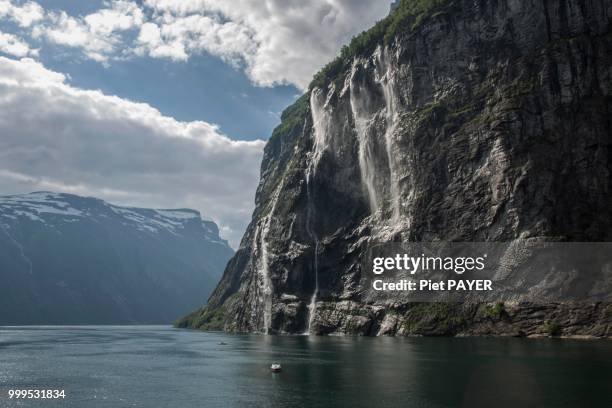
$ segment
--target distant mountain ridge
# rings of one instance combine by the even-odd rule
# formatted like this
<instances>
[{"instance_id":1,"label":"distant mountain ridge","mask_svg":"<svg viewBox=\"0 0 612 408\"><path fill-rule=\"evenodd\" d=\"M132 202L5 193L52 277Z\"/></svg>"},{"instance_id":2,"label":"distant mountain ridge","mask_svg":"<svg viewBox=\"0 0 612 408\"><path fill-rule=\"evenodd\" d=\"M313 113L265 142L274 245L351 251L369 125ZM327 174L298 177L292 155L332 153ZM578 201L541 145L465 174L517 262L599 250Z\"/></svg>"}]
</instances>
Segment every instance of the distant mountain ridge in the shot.
<instances>
[{"instance_id":1,"label":"distant mountain ridge","mask_svg":"<svg viewBox=\"0 0 612 408\"><path fill-rule=\"evenodd\" d=\"M213 221L202 220L200 212L189 209L151 209L117 206L96 198L49 192L36 192L22 195L0 196L0 320L0 324L76 324L167 323L204 301L216 283L233 251L219 235L219 229Z\"/></svg>"}]
</instances>

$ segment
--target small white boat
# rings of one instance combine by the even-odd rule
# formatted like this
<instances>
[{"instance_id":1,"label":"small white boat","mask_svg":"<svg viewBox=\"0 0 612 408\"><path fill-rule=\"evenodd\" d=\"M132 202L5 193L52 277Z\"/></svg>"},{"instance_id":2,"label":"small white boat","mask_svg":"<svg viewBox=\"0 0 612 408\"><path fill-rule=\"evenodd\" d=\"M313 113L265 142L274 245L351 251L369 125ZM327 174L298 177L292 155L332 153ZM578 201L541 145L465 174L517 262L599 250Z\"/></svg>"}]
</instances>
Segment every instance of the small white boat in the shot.
<instances>
[{"instance_id":1,"label":"small white boat","mask_svg":"<svg viewBox=\"0 0 612 408\"><path fill-rule=\"evenodd\" d=\"M271 371L274 372L280 372L281 370L281 365L278 363L273 363L270 368Z\"/></svg>"}]
</instances>

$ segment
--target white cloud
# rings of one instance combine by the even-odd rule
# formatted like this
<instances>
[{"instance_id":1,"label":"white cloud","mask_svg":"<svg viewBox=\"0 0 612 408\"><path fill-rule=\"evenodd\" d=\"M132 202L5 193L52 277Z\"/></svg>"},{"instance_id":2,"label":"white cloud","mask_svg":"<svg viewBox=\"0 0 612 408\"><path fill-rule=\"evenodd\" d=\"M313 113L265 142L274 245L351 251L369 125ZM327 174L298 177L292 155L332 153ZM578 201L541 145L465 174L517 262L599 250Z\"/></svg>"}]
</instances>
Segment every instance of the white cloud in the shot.
<instances>
[{"instance_id":1,"label":"white cloud","mask_svg":"<svg viewBox=\"0 0 612 408\"><path fill-rule=\"evenodd\" d=\"M239 58L244 62L247 75L258 85L292 84L304 89L316 71L335 56L342 45L348 42L352 36L371 26L375 21L385 16L389 9L390 0L312 0L307 2L294 0L238 0L229 2L225 0L145 0L144 4L154 11L162 32L167 31L190 52L205 51L234 62ZM223 18L210 18L217 15Z\"/></svg>"},{"instance_id":2,"label":"white cloud","mask_svg":"<svg viewBox=\"0 0 612 408\"><path fill-rule=\"evenodd\" d=\"M109 55L113 53L115 49L115 44L119 43L119 38L109 35L97 35L90 31L88 26L81 20L72 17L63 12L50 14L48 18L50 22L46 24L35 27L32 33L33 38L38 39L43 38L52 43L69 47L82 49L86 56L98 62L104 62L108 60Z\"/></svg>"},{"instance_id":3,"label":"white cloud","mask_svg":"<svg viewBox=\"0 0 612 408\"><path fill-rule=\"evenodd\" d=\"M185 49L185 45L179 41L167 38L162 38L161 30L155 23L144 23L141 28L137 40L138 46L135 50L135 53L139 55L148 55L155 58L169 58L176 61L184 61L188 59L188 55Z\"/></svg>"},{"instance_id":4,"label":"white cloud","mask_svg":"<svg viewBox=\"0 0 612 408\"><path fill-rule=\"evenodd\" d=\"M173 36L191 52L205 51L234 63L239 59L244 62L246 72L253 82L262 86L270 86L278 84L292 84L302 89L306 88L315 72L336 56L340 48L354 36L387 14L389 10L390 0L312 0L308 1L264 0L238 0L230 2L223 0L145 0L144 5L153 10L162 32L181 33Z\"/></svg>"},{"instance_id":5,"label":"white cloud","mask_svg":"<svg viewBox=\"0 0 612 408\"><path fill-rule=\"evenodd\" d=\"M253 39L254 33L247 28L231 21L221 21L218 16L193 14L188 16L177 17L168 15L156 19L158 23L147 23L142 26L138 41L140 47L138 51L142 54L147 54L152 57L166 57L176 60L186 60L192 54L204 51L221 58L233 66L238 67L245 56L252 54L256 49Z\"/></svg>"},{"instance_id":6,"label":"white cloud","mask_svg":"<svg viewBox=\"0 0 612 408\"><path fill-rule=\"evenodd\" d=\"M105 1L105 7L85 17L71 16L64 12L45 12L38 4L31 1L19 6L8 0L0 0L0 18L9 18L24 27L32 26L31 34L35 40L44 39L52 43L81 50L89 58L106 64L114 58L124 58L135 55L169 59L182 62L186 61L193 55L205 52L218 57L235 67L241 68L256 85L271 86L279 84L292 84L302 89L306 87L315 72L337 55L341 46L349 41L352 36L369 27L389 11L390 0L208 0L146 0L142 3L128 0Z\"/></svg>"},{"instance_id":7,"label":"white cloud","mask_svg":"<svg viewBox=\"0 0 612 408\"><path fill-rule=\"evenodd\" d=\"M29 0L21 5L16 5L12 2L8 0L0 0L0 18L7 18L13 21L21 27L29 27L34 23L44 19L44 9L37 3Z\"/></svg>"},{"instance_id":8,"label":"white cloud","mask_svg":"<svg viewBox=\"0 0 612 408\"><path fill-rule=\"evenodd\" d=\"M99 62L106 62L121 52L125 53L129 45L120 33L133 29L139 28L144 22L144 15L140 7L133 2L122 0L114 0L108 7L97 11L82 18L68 15L65 11L57 12L48 12L43 22L32 29L32 37L36 39L44 39L52 43L69 47L81 49L87 57Z\"/></svg>"},{"instance_id":9,"label":"white cloud","mask_svg":"<svg viewBox=\"0 0 612 408\"><path fill-rule=\"evenodd\" d=\"M50 189L97 196L122 204L163 207L190 207L198 209L219 223L226 236L235 246L250 218L264 141L234 141L219 133L216 126L202 121L182 122L163 115L151 106L104 94L99 91L81 90L70 85L64 75L50 70L30 58L18 60L0 57L0 184L0 190L6 192L21 192Z\"/></svg>"},{"instance_id":10,"label":"white cloud","mask_svg":"<svg viewBox=\"0 0 612 408\"><path fill-rule=\"evenodd\" d=\"M85 23L89 26L91 32L108 35L118 31L124 31L141 26L144 21L144 14L138 5L130 1L119 0L112 3L110 8L102 9L94 13L87 15L84 19Z\"/></svg>"},{"instance_id":11,"label":"white cloud","mask_svg":"<svg viewBox=\"0 0 612 408\"><path fill-rule=\"evenodd\" d=\"M38 51L30 48L29 44L24 41L20 38L12 34L0 32L0 52L14 56L18 57L33 56L37 55Z\"/></svg>"}]
</instances>

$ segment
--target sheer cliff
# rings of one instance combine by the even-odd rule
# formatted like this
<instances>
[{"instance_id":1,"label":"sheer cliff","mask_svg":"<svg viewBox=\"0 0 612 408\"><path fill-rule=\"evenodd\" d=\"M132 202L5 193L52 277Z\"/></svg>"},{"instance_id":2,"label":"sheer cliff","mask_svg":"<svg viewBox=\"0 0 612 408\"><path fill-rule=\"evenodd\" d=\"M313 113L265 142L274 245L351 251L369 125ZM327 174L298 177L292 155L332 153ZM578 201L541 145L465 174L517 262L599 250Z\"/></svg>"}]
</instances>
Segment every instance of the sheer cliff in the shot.
<instances>
[{"instance_id":1,"label":"sheer cliff","mask_svg":"<svg viewBox=\"0 0 612 408\"><path fill-rule=\"evenodd\" d=\"M177 322L182 327L285 333L390 335L433 334L496 334L529 335L549 334L611 336L612 310L607 304L572 305L568 304L439 304L377 303L362 288L361 252L372 242L407 241L506 241L534 236L571 241L609 241L612 237L611 154L612 122L612 1L554 0L533 1L499 0L413 1L401 0L388 17L344 47L340 56L316 75L307 93L283 113L282 122L266 145L253 218L239 248L206 306Z\"/></svg>"}]
</instances>

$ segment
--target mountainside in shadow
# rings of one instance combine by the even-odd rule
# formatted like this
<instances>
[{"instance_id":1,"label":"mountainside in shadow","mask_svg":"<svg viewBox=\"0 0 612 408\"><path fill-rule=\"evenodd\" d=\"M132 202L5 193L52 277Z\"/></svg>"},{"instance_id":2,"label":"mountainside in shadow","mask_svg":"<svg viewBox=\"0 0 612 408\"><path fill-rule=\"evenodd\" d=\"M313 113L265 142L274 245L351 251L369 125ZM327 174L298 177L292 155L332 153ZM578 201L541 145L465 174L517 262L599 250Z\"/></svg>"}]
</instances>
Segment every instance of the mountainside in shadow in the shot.
<instances>
[{"instance_id":1,"label":"mountainside in shadow","mask_svg":"<svg viewBox=\"0 0 612 408\"><path fill-rule=\"evenodd\" d=\"M361 290L365 277L360 261L365 250L374 243L398 241L509 241L531 238L571 241L610 241L612 237L612 36L612 1L566 0L528 1L506 0L401 0L388 17L344 47L340 56L316 75L307 93L283 113L282 122L266 145L253 220L208 304L179 321L179 327L214 328L243 332L384 335L612 335L612 307L608 304L419 304L379 301L367 290Z\"/></svg>"},{"instance_id":2,"label":"mountainside in shadow","mask_svg":"<svg viewBox=\"0 0 612 408\"><path fill-rule=\"evenodd\" d=\"M40 192L0 197L0 325L43 324L101 324L168 323L202 303L213 289L233 251L220 237L216 223L202 220L198 211L185 209L159 210L115 206L98 199L65 194Z\"/></svg>"}]
</instances>

